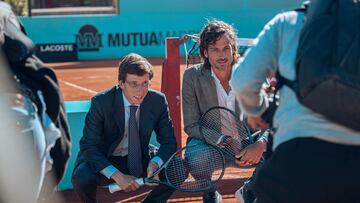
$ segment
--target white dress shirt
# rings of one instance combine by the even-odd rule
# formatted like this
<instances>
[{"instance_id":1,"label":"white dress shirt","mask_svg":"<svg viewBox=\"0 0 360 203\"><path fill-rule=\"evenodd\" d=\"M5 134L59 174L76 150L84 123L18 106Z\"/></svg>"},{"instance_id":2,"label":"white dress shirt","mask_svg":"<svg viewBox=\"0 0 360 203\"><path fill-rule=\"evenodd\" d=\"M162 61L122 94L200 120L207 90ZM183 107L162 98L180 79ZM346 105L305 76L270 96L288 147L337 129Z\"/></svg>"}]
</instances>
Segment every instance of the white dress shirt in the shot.
<instances>
[{"instance_id":1,"label":"white dress shirt","mask_svg":"<svg viewBox=\"0 0 360 203\"><path fill-rule=\"evenodd\" d=\"M218 105L224 107L225 107L235 112L235 104L236 106L235 100L235 96L232 90L230 90L228 94L222 85L220 81L215 74L211 68L211 75L214 79L216 87L216 91L218 100ZM233 136L237 136L238 134L237 130L233 127L228 127L231 126L236 126L236 122L233 118L233 116L227 113L221 116L222 127L221 131L226 135ZM220 113L224 113L226 112L222 112Z\"/></svg>"}]
</instances>

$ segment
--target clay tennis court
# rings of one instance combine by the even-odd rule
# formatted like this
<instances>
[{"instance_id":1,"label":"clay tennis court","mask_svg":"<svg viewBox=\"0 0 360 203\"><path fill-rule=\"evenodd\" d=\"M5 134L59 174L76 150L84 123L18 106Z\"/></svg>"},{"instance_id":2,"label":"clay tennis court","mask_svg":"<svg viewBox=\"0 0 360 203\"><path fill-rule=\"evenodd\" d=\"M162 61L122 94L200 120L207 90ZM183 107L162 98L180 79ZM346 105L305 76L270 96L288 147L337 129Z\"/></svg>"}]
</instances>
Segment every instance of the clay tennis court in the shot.
<instances>
[{"instance_id":1,"label":"clay tennis court","mask_svg":"<svg viewBox=\"0 0 360 203\"><path fill-rule=\"evenodd\" d=\"M117 83L117 71L119 60L101 60L97 61L84 61L60 63L49 63L48 65L54 68L57 75L64 98L67 101L71 101L88 100L97 93L110 87ZM235 169L231 168L226 170L226 174L219 184L219 192L222 194L223 202L235 202L234 193L252 173L253 169ZM129 193L121 192L110 195L106 189L99 188L97 196L99 202L139 202L148 193L149 189L145 187L137 191ZM152 79L151 88L157 90L161 90L161 79L163 58L152 58L148 59L154 68L154 78ZM168 202L202 202L202 193L185 193L177 191L173 195ZM65 196L65 202L78 203L80 201L72 190L67 190L62 192ZM180 71L182 81L182 74L186 67L186 66L182 60L181 70ZM184 145L187 136L183 131L182 136L182 144Z\"/></svg>"},{"instance_id":2,"label":"clay tennis court","mask_svg":"<svg viewBox=\"0 0 360 203\"><path fill-rule=\"evenodd\" d=\"M75 62L53 63L49 63L50 66L54 68L59 80L59 81L64 98L67 101L88 100L97 93L110 87L117 84L117 78L118 66L119 60L100 60L96 61L79 61ZM154 78L152 79L151 88L158 90L160 90L161 86L161 77L162 69L161 67L163 59L161 58L153 58L149 61L154 65ZM183 65L183 70L185 67Z\"/></svg>"}]
</instances>

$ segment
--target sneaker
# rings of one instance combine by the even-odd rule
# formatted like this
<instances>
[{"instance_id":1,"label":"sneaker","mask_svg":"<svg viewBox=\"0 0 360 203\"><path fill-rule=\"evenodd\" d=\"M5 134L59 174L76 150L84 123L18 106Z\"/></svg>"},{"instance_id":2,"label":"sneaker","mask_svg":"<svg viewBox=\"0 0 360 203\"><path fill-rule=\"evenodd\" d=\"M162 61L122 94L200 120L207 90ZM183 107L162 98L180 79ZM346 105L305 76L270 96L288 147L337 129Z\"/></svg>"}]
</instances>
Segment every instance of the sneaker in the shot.
<instances>
[{"instance_id":1,"label":"sneaker","mask_svg":"<svg viewBox=\"0 0 360 203\"><path fill-rule=\"evenodd\" d=\"M240 189L235 192L235 196L238 202L239 203L253 203L255 200L256 199L252 192L252 191L247 188L246 189L243 185Z\"/></svg>"},{"instance_id":2,"label":"sneaker","mask_svg":"<svg viewBox=\"0 0 360 203\"><path fill-rule=\"evenodd\" d=\"M242 187L235 192L235 197L237 201L237 203L245 203L243 196L243 187Z\"/></svg>"},{"instance_id":3,"label":"sneaker","mask_svg":"<svg viewBox=\"0 0 360 203\"><path fill-rule=\"evenodd\" d=\"M213 191L215 192L210 192L204 193L203 198L203 203L220 203L222 202L222 198L221 194L217 191Z\"/></svg>"}]
</instances>

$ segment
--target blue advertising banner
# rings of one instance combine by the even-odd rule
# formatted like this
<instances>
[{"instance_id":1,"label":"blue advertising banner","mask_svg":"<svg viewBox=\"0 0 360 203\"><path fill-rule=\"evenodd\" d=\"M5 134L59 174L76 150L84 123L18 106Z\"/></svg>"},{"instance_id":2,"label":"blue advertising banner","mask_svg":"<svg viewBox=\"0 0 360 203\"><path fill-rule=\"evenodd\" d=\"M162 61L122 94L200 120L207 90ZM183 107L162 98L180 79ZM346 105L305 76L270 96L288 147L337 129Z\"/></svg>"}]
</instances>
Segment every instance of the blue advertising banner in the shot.
<instances>
[{"instance_id":1,"label":"blue advertising banner","mask_svg":"<svg viewBox=\"0 0 360 203\"><path fill-rule=\"evenodd\" d=\"M223 20L233 25L238 31L238 37L245 38L255 38L267 21L268 21L278 13L285 10L291 10L298 7L302 1L294 0L228 0L219 2L218 0L184 0L180 1L156 0L156 4L153 0L132 0L130 1L119 1L119 14L64 15L21 17L21 18L31 39L37 44L53 44L74 43L78 47L78 60L89 60L119 58L131 52L135 52L148 57L164 57L165 53L165 41L166 37L183 37L184 34L191 34L198 33L206 22L210 19L214 19ZM180 53L184 54L183 49Z\"/></svg>"},{"instance_id":2,"label":"blue advertising banner","mask_svg":"<svg viewBox=\"0 0 360 203\"><path fill-rule=\"evenodd\" d=\"M36 56L40 58L42 61L47 62L60 62L73 61L77 61L78 59L78 51L75 43L59 43L57 44L38 44L37 43L35 53L36 51Z\"/></svg>"}]
</instances>

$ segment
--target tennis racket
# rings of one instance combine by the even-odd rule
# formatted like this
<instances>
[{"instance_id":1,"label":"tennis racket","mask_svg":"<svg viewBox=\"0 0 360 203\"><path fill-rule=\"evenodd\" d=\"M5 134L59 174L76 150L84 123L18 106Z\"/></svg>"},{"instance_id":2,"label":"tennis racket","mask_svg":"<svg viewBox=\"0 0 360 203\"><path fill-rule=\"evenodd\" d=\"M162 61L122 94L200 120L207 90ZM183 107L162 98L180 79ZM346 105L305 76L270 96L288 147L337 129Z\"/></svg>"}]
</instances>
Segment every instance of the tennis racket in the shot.
<instances>
[{"instance_id":1,"label":"tennis racket","mask_svg":"<svg viewBox=\"0 0 360 203\"><path fill-rule=\"evenodd\" d=\"M252 134L249 127L245 122L241 121L239 116L234 112L227 108L219 106L211 108L204 113L199 120L199 124L200 132L208 144L218 147L219 149L227 155L234 158L241 150L255 142L253 137L257 134Z\"/></svg>"},{"instance_id":2,"label":"tennis racket","mask_svg":"<svg viewBox=\"0 0 360 203\"><path fill-rule=\"evenodd\" d=\"M159 168L155 171L151 177L141 178L135 180L139 185L143 185L146 183L160 183L181 191L188 192L195 192L204 191L214 187L217 182L221 179L224 174L225 168L225 160L221 151L213 146L205 144L198 144L186 146L178 150ZM120 186L115 183L108 186L110 193L113 193L121 190ZM165 178L161 181L153 178L161 172L164 172Z\"/></svg>"}]
</instances>

